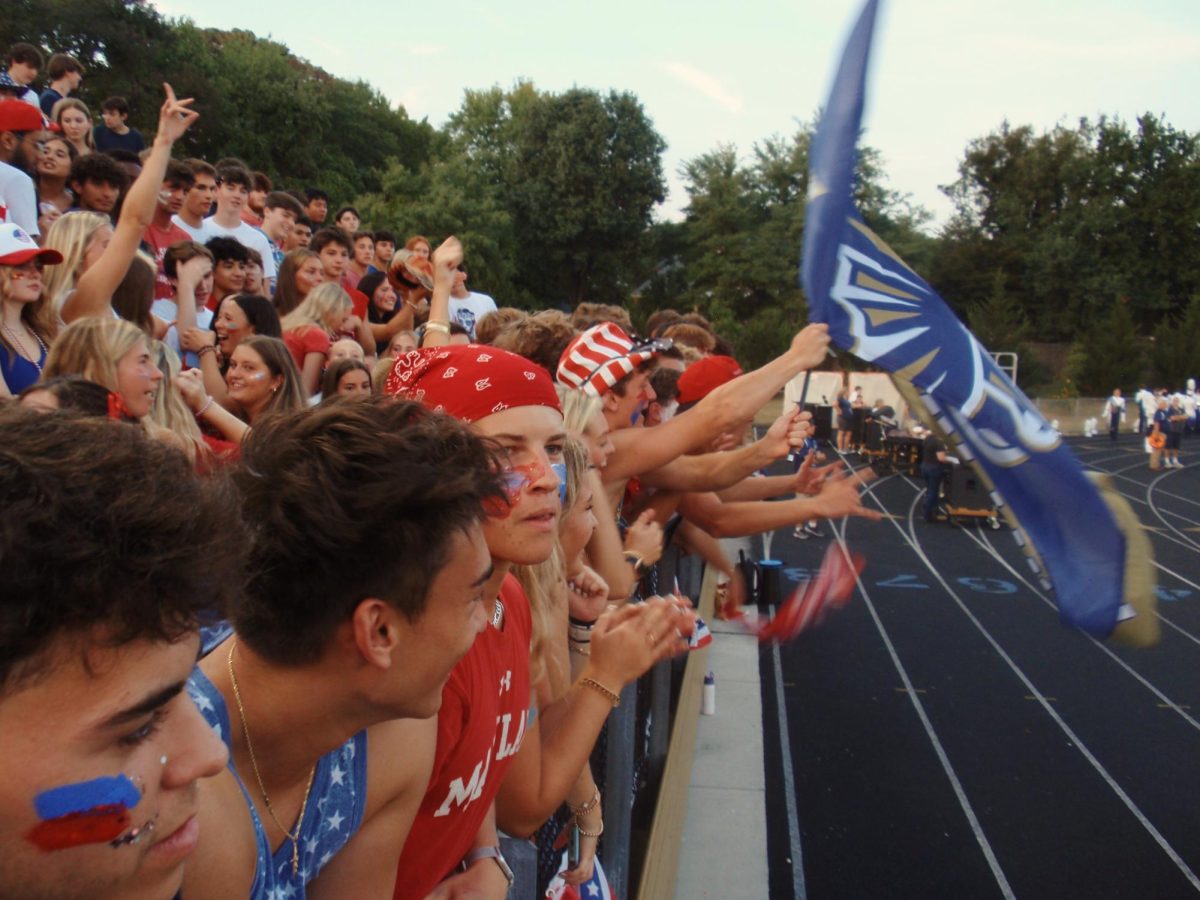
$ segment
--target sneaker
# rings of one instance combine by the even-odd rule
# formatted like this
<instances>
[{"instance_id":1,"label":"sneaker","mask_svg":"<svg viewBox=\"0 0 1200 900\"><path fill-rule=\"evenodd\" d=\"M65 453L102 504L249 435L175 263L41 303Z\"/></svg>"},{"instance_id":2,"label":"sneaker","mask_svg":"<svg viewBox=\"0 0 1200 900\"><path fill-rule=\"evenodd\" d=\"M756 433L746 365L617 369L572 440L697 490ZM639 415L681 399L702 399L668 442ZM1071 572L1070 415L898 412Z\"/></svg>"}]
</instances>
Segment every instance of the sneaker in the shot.
<instances>
[{"instance_id":1,"label":"sneaker","mask_svg":"<svg viewBox=\"0 0 1200 900\"><path fill-rule=\"evenodd\" d=\"M824 535L823 533L815 521L811 521L804 526L804 530L813 536L819 537Z\"/></svg>"},{"instance_id":2,"label":"sneaker","mask_svg":"<svg viewBox=\"0 0 1200 900\"><path fill-rule=\"evenodd\" d=\"M797 525L793 531L793 536L800 540L808 540L809 534L803 525Z\"/></svg>"}]
</instances>

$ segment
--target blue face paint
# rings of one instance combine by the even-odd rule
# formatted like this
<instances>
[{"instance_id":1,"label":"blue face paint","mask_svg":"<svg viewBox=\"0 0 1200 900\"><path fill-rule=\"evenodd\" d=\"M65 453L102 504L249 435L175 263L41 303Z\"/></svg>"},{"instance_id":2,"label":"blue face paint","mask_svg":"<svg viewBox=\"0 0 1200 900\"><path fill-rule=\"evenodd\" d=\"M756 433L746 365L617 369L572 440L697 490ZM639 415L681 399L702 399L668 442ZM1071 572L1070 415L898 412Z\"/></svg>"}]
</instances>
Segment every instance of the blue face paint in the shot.
<instances>
[{"instance_id":1,"label":"blue face paint","mask_svg":"<svg viewBox=\"0 0 1200 900\"><path fill-rule=\"evenodd\" d=\"M97 807L120 805L130 808L134 807L140 802L141 794L129 778L123 774L118 776L108 776L48 790L37 795L34 799L35 810L42 820L53 819L72 814L86 812Z\"/></svg>"},{"instance_id":2,"label":"blue face paint","mask_svg":"<svg viewBox=\"0 0 1200 900\"><path fill-rule=\"evenodd\" d=\"M130 810L140 802L141 793L126 775L99 778L53 789L38 794L34 799L35 810L42 821L25 835L26 839L42 850L48 852L97 843L115 841L130 824Z\"/></svg>"},{"instance_id":3,"label":"blue face paint","mask_svg":"<svg viewBox=\"0 0 1200 900\"><path fill-rule=\"evenodd\" d=\"M565 505L567 493L567 472L565 463L560 462L551 464L550 468L558 476L558 490L560 503Z\"/></svg>"}]
</instances>

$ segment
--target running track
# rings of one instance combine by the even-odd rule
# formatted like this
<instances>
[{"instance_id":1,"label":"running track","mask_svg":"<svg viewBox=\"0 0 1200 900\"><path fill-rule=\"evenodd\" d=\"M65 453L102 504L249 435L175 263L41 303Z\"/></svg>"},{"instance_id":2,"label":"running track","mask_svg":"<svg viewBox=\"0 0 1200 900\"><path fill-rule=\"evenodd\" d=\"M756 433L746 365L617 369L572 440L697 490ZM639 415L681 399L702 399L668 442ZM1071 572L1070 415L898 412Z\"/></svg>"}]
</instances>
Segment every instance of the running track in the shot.
<instances>
[{"instance_id":1,"label":"running track","mask_svg":"<svg viewBox=\"0 0 1200 900\"><path fill-rule=\"evenodd\" d=\"M901 475L884 476L873 485L867 503L889 514L880 523L855 519L824 525L826 537L800 542L784 530L776 534L771 551L794 581L807 576L831 540L843 541L868 559L852 604L790 645L760 652L767 775L770 887L771 898L1174 898L1200 895L1200 467L1150 473L1140 440L1125 436L1115 447L1105 439L1071 440L1085 465L1111 473L1152 537L1158 570L1163 639L1152 650L1125 650L1063 627L1007 529L925 523L921 516L924 482Z\"/></svg>"}]
</instances>

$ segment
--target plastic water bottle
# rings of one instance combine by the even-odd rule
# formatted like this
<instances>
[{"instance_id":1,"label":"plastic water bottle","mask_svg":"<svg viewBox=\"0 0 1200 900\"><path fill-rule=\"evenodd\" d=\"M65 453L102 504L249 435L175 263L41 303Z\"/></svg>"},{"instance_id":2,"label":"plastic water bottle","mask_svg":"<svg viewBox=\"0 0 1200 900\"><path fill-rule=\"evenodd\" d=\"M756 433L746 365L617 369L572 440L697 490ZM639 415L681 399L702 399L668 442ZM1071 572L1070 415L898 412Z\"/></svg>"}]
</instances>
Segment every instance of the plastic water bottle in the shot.
<instances>
[{"instance_id":1,"label":"plastic water bottle","mask_svg":"<svg viewBox=\"0 0 1200 900\"><path fill-rule=\"evenodd\" d=\"M706 675L703 682L702 701L702 714L711 716L716 714L716 690L714 673L710 671Z\"/></svg>"}]
</instances>

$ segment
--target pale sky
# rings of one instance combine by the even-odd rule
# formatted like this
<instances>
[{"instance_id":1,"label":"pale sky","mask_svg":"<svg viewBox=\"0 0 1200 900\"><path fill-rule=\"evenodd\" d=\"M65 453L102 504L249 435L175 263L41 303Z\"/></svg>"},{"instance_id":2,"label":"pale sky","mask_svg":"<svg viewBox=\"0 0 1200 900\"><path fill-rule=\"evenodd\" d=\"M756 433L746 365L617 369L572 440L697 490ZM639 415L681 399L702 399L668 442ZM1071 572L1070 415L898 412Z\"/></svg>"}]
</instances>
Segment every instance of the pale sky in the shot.
<instances>
[{"instance_id":1,"label":"pale sky","mask_svg":"<svg viewBox=\"0 0 1200 900\"><path fill-rule=\"evenodd\" d=\"M470 0L455 4L377 6L357 3L306 5L276 0L152 0L161 13L190 18L202 27L241 28L283 43L294 53L340 77L365 80L416 118L441 126L460 105L464 90L531 80L540 89L558 91L574 86L634 92L668 146L663 163L671 191L658 216L676 219L687 200L677 170L682 162L723 144L734 144L745 158L757 140L792 133L797 119L809 119L825 99L834 65L861 0L744 0L736 5L712 0L582 3L565 0L515 0L496 6ZM1145 111L1161 114L1177 129L1200 132L1200 2L1192 0L885 0L876 37L865 118L865 141L882 152L890 188L909 194L943 223L952 209L937 187L952 182L968 141L996 129L1004 120L1042 130L1107 113L1131 124Z\"/></svg>"}]
</instances>

